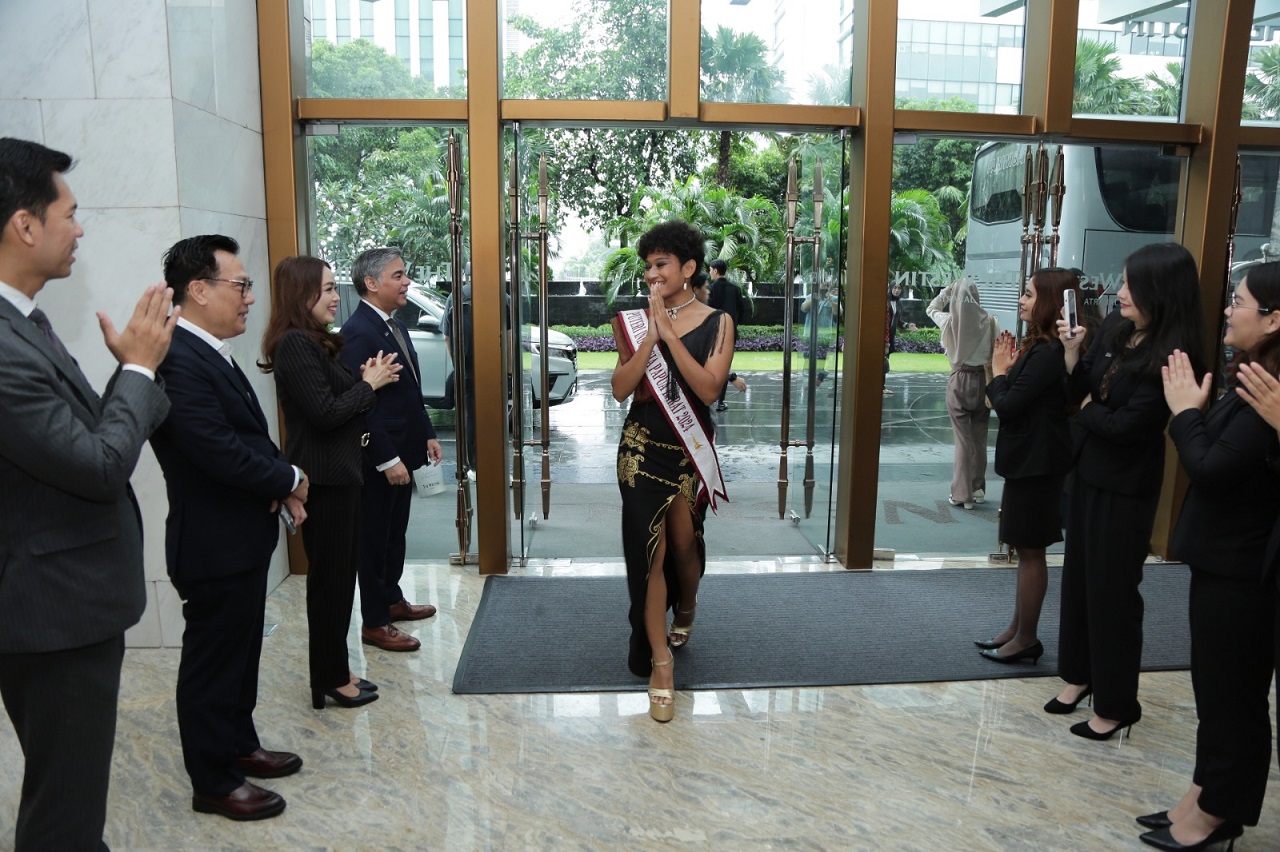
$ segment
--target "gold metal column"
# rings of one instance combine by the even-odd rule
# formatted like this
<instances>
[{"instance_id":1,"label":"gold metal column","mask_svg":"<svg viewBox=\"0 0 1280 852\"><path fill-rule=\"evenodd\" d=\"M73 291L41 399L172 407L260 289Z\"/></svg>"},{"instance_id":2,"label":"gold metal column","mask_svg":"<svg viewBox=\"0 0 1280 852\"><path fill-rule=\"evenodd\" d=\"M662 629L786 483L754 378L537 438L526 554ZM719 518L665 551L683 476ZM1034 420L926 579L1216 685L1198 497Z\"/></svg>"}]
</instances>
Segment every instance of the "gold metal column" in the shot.
<instances>
[{"instance_id":1,"label":"gold metal column","mask_svg":"<svg viewBox=\"0 0 1280 852\"><path fill-rule=\"evenodd\" d=\"M849 389L840 416L839 442L842 449L837 470L835 557L848 568L867 569L871 568L878 501L877 489L882 403L883 326L887 304L888 252L893 163L893 129L897 12L895 0L866 0L855 7L855 55L853 103L861 103L865 112L862 130L851 141L847 277L843 387Z\"/></svg>"},{"instance_id":2,"label":"gold metal column","mask_svg":"<svg viewBox=\"0 0 1280 852\"><path fill-rule=\"evenodd\" d=\"M504 346L492 346L492 340L506 341L503 332L505 266L503 250L502 183L502 128L500 122L500 25L498 3L473 0L467 3L467 82L472 291L473 337L478 343L489 342L475 347L476 456L487 460L477 471L475 539L481 574L506 573L512 532L509 525L505 465L497 462L505 458L507 389Z\"/></svg>"}]
</instances>

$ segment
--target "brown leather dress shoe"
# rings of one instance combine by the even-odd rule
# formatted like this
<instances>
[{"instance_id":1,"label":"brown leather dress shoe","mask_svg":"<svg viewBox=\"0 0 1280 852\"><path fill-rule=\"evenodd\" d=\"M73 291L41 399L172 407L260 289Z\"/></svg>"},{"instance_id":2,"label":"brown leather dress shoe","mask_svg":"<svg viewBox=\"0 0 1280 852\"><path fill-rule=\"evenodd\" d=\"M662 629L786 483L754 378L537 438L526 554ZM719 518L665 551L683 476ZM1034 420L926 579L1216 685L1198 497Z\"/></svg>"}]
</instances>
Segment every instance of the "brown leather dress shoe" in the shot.
<instances>
[{"instance_id":1,"label":"brown leather dress shoe","mask_svg":"<svg viewBox=\"0 0 1280 852\"><path fill-rule=\"evenodd\" d=\"M236 766L246 776L261 778L274 778L287 776L298 772L302 767L303 761L297 754L279 751L270 751L260 748L251 754L236 759Z\"/></svg>"},{"instance_id":2,"label":"brown leather dress shoe","mask_svg":"<svg viewBox=\"0 0 1280 852\"><path fill-rule=\"evenodd\" d=\"M415 651L419 649L421 643L414 637L402 632L392 624L376 628L361 627L361 643L375 646L387 651Z\"/></svg>"},{"instance_id":3,"label":"brown leather dress shoe","mask_svg":"<svg viewBox=\"0 0 1280 852\"><path fill-rule=\"evenodd\" d=\"M420 620L428 618L436 614L437 610L435 606L429 604L425 605L413 605L403 598L398 602L390 606L390 621Z\"/></svg>"},{"instance_id":4,"label":"brown leather dress shoe","mask_svg":"<svg viewBox=\"0 0 1280 852\"><path fill-rule=\"evenodd\" d=\"M236 821L247 821L265 819L277 816L285 810L285 800L278 794L255 785L246 781L242 786L223 796L207 796L193 793L192 802L193 810L197 812L217 814Z\"/></svg>"}]
</instances>

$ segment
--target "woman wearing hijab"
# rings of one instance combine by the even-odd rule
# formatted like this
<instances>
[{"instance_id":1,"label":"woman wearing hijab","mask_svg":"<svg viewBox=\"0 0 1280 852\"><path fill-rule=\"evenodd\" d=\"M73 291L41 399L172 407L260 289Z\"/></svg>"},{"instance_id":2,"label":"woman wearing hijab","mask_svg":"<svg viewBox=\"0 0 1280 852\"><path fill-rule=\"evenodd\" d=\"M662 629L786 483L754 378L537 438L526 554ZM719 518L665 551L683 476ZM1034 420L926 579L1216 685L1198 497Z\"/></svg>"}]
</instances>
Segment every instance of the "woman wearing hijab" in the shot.
<instances>
[{"instance_id":1,"label":"woman wearing hijab","mask_svg":"<svg viewBox=\"0 0 1280 852\"><path fill-rule=\"evenodd\" d=\"M976 284L969 278L963 278L944 289L928 306L927 313L941 331L941 342L951 367L946 396L948 411L954 431L955 453L949 503L969 509L985 500L985 476L990 412L985 403L986 371L991 362L997 323L981 306Z\"/></svg>"}]
</instances>

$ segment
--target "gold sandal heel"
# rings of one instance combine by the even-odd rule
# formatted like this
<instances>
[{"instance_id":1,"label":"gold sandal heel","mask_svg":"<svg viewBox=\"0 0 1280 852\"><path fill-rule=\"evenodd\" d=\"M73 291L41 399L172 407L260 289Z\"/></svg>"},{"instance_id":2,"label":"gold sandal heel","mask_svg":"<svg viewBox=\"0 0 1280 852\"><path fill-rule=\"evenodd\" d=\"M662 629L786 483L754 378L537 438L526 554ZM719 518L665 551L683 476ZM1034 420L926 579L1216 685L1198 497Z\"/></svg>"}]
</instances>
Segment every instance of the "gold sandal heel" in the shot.
<instances>
[{"instance_id":1,"label":"gold sandal heel","mask_svg":"<svg viewBox=\"0 0 1280 852\"><path fill-rule=\"evenodd\" d=\"M694 625L692 621L686 626L677 626L674 622L674 618L668 633L668 637L669 645L674 649L678 649L687 644L693 631ZM691 611L680 610L677 615L696 615L696 611L697 605L695 600L695 606Z\"/></svg>"},{"instance_id":2,"label":"gold sandal heel","mask_svg":"<svg viewBox=\"0 0 1280 852\"><path fill-rule=\"evenodd\" d=\"M656 721L665 723L671 721L674 717L675 712L674 701L674 691L669 689L662 689L650 687L648 691L650 703L650 715ZM654 667L672 666L675 658L670 658L664 662L651 662ZM668 699L668 703L659 703L658 699Z\"/></svg>"}]
</instances>

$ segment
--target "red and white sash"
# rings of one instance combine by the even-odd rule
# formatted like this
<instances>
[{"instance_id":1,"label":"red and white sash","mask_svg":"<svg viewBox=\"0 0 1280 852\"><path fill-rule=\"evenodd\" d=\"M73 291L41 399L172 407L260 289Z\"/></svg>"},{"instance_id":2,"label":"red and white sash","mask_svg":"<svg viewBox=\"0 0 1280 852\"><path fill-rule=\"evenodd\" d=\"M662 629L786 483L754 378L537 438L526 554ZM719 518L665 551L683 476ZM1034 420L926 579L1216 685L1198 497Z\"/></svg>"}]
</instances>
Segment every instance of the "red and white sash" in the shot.
<instances>
[{"instance_id":1,"label":"red and white sash","mask_svg":"<svg viewBox=\"0 0 1280 852\"><path fill-rule=\"evenodd\" d=\"M729 501L713 442L689 401L682 385L678 382L669 382L669 367L656 344L651 351L644 372L649 391L680 440L700 477L699 497L706 496L712 510L716 511L716 497ZM629 310L619 312L624 339L630 349L630 355L634 355L647 335L649 319L647 310ZM668 386L676 389L676 399L669 399L667 393Z\"/></svg>"}]
</instances>

